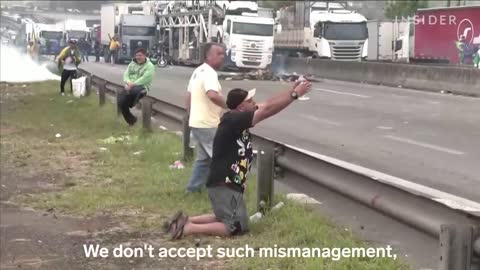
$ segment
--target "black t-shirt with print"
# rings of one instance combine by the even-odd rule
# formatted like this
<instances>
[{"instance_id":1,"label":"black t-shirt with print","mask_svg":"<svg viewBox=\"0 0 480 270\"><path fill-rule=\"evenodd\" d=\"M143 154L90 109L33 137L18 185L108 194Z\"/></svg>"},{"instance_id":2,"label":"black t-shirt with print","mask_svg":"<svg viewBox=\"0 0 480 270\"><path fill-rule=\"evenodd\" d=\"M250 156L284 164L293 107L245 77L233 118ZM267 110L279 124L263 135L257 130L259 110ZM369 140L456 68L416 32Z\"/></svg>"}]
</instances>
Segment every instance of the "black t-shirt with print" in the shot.
<instances>
[{"instance_id":1,"label":"black t-shirt with print","mask_svg":"<svg viewBox=\"0 0 480 270\"><path fill-rule=\"evenodd\" d=\"M223 185L240 192L244 192L246 178L251 167L253 158L253 149L251 143L251 136L249 129L252 125L254 112L245 112L229 111L223 115L219 125L214 139L213 148L212 161L210 169L210 174L207 181L207 187L211 187Z\"/></svg>"}]
</instances>

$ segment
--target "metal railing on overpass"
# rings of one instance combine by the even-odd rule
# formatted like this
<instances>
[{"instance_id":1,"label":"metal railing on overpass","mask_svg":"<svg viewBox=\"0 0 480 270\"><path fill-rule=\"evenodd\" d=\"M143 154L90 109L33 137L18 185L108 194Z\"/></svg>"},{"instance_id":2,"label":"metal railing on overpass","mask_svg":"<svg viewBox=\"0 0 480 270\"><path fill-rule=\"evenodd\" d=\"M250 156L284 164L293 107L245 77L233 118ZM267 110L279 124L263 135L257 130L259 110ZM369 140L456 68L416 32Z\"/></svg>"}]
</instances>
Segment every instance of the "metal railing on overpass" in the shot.
<instances>
[{"instance_id":1,"label":"metal railing on overpass","mask_svg":"<svg viewBox=\"0 0 480 270\"><path fill-rule=\"evenodd\" d=\"M254 141L257 151L257 210L264 212L268 212L272 205L274 179L284 171L289 171L327 188L333 192L343 195L410 226L439 240L439 270L480 270L480 209L480 205L473 202L469 210L459 210L412 190L403 189L376 178L356 168L343 166L340 161L325 156L312 154L301 149L263 137L254 135ZM172 120L182 128L183 144L183 159L192 160L193 152L189 145L189 128L185 109L155 98L147 96L140 101L143 119L143 128L152 131L151 116ZM123 90L123 86L91 74L84 70L80 70L81 75L87 76L87 93L91 92L92 85L97 86L100 106L106 103L106 95L110 94L115 97ZM117 107L117 115L120 113Z\"/></svg>"}]
</instances>

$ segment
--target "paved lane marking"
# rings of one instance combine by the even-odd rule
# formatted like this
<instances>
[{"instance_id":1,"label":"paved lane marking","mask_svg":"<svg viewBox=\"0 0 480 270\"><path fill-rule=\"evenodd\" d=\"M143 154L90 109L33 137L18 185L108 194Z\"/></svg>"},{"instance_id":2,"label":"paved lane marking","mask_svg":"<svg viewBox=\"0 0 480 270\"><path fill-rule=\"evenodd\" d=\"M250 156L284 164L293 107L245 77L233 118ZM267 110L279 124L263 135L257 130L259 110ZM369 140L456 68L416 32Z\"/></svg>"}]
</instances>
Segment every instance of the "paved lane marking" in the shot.
<instances>
[{"instance_id":1,"label":"paved lane marking","mask_svg":"<svg viewBox=\"0 0 480 270\"><path fill-rule=\"evenodd\" d=\"M300 116L307 119L319 122L324 123L331 125L338 126L340 126L343 125L337 122L331 121L327 119L321 118L316 117L316 116L304 114L301 114Z\"/></svg>"},{"instance_id":2,"label":"paved lane marking","mask_svg":"<svg viewBox=\"0 0 480 270\"><path fill-rule=\"evenodd\" d=\"M336 91L327 89L319 88L314 88L314 90L318 91L322 91L327 92L339 94L353 96L361 98L372 98L369 96L357 94L346 92Z\"/></svg>"},{"instance_id":3,"label":"paved lane marking","mask_svg":"<svg viewBox=\"0 0 480 270\"><path fill-rule=\"evenodd\" d=\"M390 135L385 135L384 137L389 139L398 141L414 145L439 151L455 155L463 155L466 153L457 150L451 149L444 147L431 144L417 141L404 138Z\"/></svg>"},{"instance_id":4,"label":"paved lane marking","mask_svg":"<svg viewBox=\"0 0 480 270\"><path fill-rule=\"evenodd\" d=\"M384 126L377 126L377 129L386 130L392 130L393 128L394 127Z\"/></svg>"}]
</instances>

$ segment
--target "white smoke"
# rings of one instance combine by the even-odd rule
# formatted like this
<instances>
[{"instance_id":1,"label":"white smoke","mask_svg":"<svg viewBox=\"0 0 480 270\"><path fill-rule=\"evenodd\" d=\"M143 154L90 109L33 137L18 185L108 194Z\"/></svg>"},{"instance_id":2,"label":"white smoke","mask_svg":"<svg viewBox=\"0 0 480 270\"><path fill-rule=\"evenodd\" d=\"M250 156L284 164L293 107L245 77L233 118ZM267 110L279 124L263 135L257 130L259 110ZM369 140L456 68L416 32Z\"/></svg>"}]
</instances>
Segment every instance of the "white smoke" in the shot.
<instances>
[{"instance_id":1,"label":"white smoke","mask_svg":"<svg viewBox=\"0 0 480 270\"><path fill-rule=\"evenodd\" d=\"M47 65L52 65L53 63L46 62L42 64L40 64L34 61L27 55L20 52L15 48L8 46L2 44L0 48L0 60L1 64L0 69L0 81L11 82L31 82L51 80L60 80L59 76L52 73L47 69Z\"/></svg>"}]
</instances>

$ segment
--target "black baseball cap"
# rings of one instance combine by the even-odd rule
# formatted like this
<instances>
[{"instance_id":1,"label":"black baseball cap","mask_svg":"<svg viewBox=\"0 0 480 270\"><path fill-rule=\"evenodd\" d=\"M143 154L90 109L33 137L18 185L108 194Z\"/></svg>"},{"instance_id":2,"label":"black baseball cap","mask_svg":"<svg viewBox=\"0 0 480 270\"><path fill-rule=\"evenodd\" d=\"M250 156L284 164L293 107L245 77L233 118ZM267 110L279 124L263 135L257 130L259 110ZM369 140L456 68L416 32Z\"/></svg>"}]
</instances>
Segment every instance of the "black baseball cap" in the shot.
<instances>
[{"instance_id":1,"label":"black baseball cap","mask_svg":"<svg viewBox=\"0 0 480 270\"><path fill-rule=\"evenodd\" d=\"M236 88L229 91L226 102L228 108L232 110L237 108L240 104L246 100L253 98L256 92L255 88L248 91L240 88Z\"/></svg>"}]
</instances>

